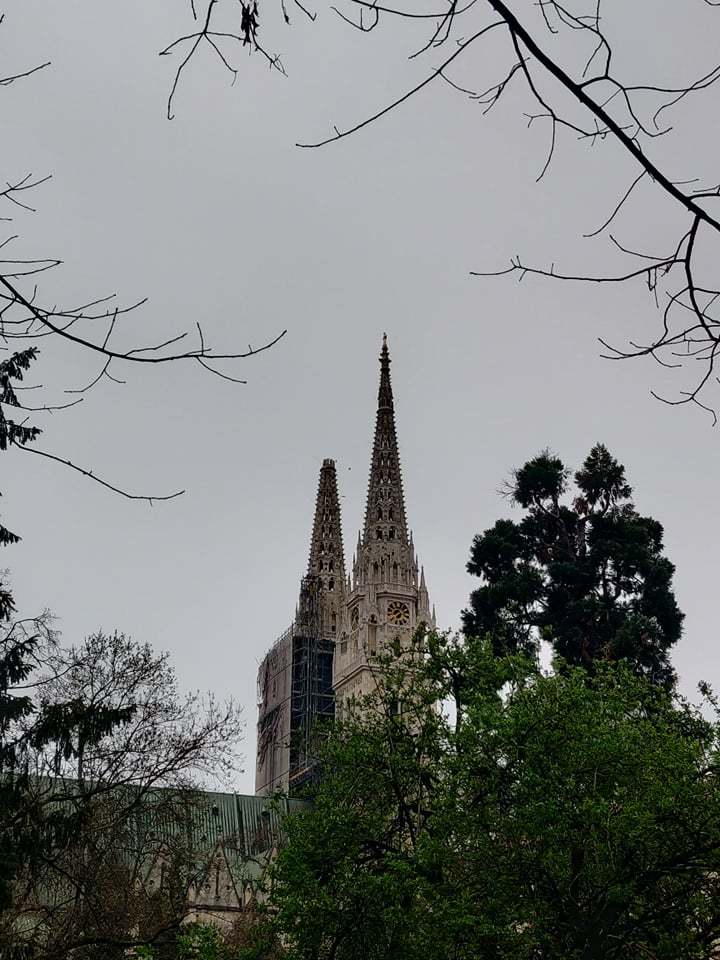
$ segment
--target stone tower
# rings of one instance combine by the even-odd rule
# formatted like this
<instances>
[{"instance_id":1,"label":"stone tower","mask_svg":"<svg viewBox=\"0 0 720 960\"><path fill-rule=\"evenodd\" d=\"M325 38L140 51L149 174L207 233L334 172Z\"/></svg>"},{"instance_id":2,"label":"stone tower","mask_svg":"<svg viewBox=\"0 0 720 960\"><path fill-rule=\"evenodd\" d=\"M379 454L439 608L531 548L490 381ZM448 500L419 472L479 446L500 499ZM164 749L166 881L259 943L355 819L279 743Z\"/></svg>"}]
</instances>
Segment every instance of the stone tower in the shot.
<instances>
[{"instance_id":1,"label":"stone tower","mask_svg":"<svg viewBox=\"0 0 720 960\"><path fill-rule=\"evenodd\" d=\"M408 529L396 431L387 339L384 334L380 359L380 378L375 431L363 531L359 535L352 567L352 578L347 585L347 618L337 636L334 664L334 688L338 713L347 699L368 694L374 687L372 657L386 644L398 638L402 644L408 643L420 621L434 626L434 614L431 610L423 569L419 569L412 536Z\"/></svg>"},{"instance_id":2,"label":"stone tower","mask_svg":"<svg viewBox=\"0 0 720 960\"><path fill-rule=\"evenodd\" d=\"M319 612L322 636L333 639L340 633L340 625L345 613L346 589L346 574L335 460L325 458L321 468L316 501L307 577L316 579L321 598Z\"/></svg>"},{"instance_id":3,"label":"stone tower","mask_svg":"<svg viewBox=\"0 0 720 960\"><path fill-rule=\"evenodd\" d=\"M332 686L335 640L344 628L346 607L346 586L340 510L334 460L326 459L321 466L307 573L301 582L299 600L294 621L266 655L258 671L258 740L255 793L298 792L315 774L313 736L319 722L334 718L334 698Z\"/></svg>"}]
</instances>

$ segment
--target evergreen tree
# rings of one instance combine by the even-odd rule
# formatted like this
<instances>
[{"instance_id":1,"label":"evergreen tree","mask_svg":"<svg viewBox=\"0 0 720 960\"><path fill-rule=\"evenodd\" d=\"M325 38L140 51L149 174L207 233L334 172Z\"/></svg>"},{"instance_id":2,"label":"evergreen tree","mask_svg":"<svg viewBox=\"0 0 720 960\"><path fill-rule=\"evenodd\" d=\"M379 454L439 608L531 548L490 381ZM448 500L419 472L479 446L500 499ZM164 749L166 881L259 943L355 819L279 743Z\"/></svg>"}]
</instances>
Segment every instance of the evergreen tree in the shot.
<instances>
[{"instance_id":1,"label":"evergreen tree","mask_svg":"<svg viewBox=\"0 0 720 960\"><path fill-rule=\"evenodd\" d=\"M36 836L28 827L28 814L25 801L27 774L19 755L21 747L18 733L34 711L32 700L26 693L20 693L16 688L24 686L35 665L34 654L40 640L40 633L11 623L16 606L4 572L0 584L0 909L10 904L13 879L20 863L28 858L35 847ZM35 347L16 353L0 363L0 451L6 451L11 443L26 444L38 437L39 429L18 424L5 416L3 405L20 407L14 382L21 381L38 352ZM19 537L0 523L0 545L7 546L18 542Z\"/></svg>"},{"instance_id":2,"label":"evergreen tree","mask_svg":"<svg viewBox=\"0 0 720 960\"><path fill-rule=\"evenodd\" d=\"M467 570L482 579L482 585L471 594L469 608L462 613L466 636L491 636L496 652L535 652L541 639L549 642L564 661L592 670L599 660L627 660L635 671L669 687L675 680L668 653L681 635L683 617L672 591L673 564L663 555L663 528L657 520L639 515L631 499L632 492L622 467L601 443L596 445L574 476L575 492L570 491L570 474L560 459L545 451L515 472L509 491L510 500L527 512L518 523L504 518L474 539Z\"/></svg>"}]
</instances>

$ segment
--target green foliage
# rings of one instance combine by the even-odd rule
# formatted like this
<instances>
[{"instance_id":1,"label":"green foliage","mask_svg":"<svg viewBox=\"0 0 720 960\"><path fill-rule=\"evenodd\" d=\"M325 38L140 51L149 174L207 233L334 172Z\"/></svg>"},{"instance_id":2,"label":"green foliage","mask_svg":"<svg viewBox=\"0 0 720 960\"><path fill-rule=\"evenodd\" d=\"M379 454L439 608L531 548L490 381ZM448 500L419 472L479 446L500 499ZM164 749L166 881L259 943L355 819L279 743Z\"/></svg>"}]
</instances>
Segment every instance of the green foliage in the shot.
<instances>
[{"instance_id":1,"label":"green foliage","mask_svg":"<svg viewBox=\"0 0 720 960\"><path fill-rule=\"evenodd\" d=\"M184 929L177 937L177 960L231 960L229 951L224 943L219 931L215 926L208 924L193 924Z\"/></svg>"},{"instance_id":2,"label":"green foliage","mask_svg":"<svg viewBox=\"0 0 720 960\"><path fill-rule=\"evenodd\" d=\"M56 802L57 791L50 781L37 776L43 771L38 759L49 757L47 772L59 772L62 763L79 758L84 750L95 745L132 717L133 709L109 708L98 710L79 699L60 703L41 703L34 695L37 670L47 656L52 641L44 619L0 626L0 853L3 868L0 874L0 909L7 909L12 903L14 881L21 867L26 875L68 846L86 821L92 804L92 793L76 797L72 804L63 805Z\"/></svg>"},{"instance_id":3,"label":"green foliage","mask_svg":"<svg viewBox=\"0 0 720 960\"><path fill-rule=\"evenodd\" d=\"M474 539L467 570L482 579L482 585L471 594L469 608L462 613L466 636L491 636L496 653L536 651L540 640L549 641L562 660L592 671L599 660L626 660L638 672L668 687L675 681L668 653L681 635L683 617L672 591L673 564L663 555L663 528L656 520L639 515L630 499L632 491L625 478L624 468L598 443L575 475L576 496L568 503L569 474L561 461L546 451L515 472L510 498L527 512L519 522L503 519Z\"/></svg>"},{"instance_id":4,"label":"green foliage","mask_svg":"<svg viewBox=\"0 0 720 960\"><path fill-rule=\"evenodd\" d=\"M22 446L35 440L41 431L37 428L25 426L7 418L5 414L4 406L19 407L19 402L15 389L14 381L22 381L33 360L37 357L39 351L34 347L15 353L0 363L0 451L6 451L11 444ZM6 584L0 578L0 623L8 621L15 610L12 595ZM20 538L0 522L0 546L7 546L18 542Z\"/></svg>"},{"instance_id":5,"label":"green foliage","mask_svg":"<svg viewBox=\"0 0 720 960\"><path fill-rule=\"evenodd\" d=\"M204 923L195 923L186 925L178 935L176 950L172 960L273 960L280 957L275 939L269 927L261 917L251 913L246 920L223 932L216 925Z\"/></svg>"},{"instance_id":6,"label":"green foliage","mask_svg":"<svg viewBox=\"0 0 720 960\"><path fill-rule=\"evenodd\" d=\"M280 854L273 879L277 927L292 960L449 960L588 960L599 956L608 960L710 960L720 929L720 787L716 765L720 728L675 695L639 676L624 663L599 663L590 683L585 669L568 665L549 677L523 656L497 658L490 642L430 634L421 656L382 665L378 691L333 731L325 747L325 774L312 809L292 817L287 824L288 842ZM442 701L457 708L458 724L450 723L436 707ZM400 697L404 708L398 717L390 707Z\"/></svg>"},{"instance_id":7,"label":"green foliage","mask_svg":"<svg viewBox=\"0 0 720 960\"><path fill-rule=\"evenodd\" d=\"M37 705L32 695L33 677L51 640L44 618L12 622L16 606L4 573L0 581L0 865L0 909L8 908L12 900L14 881L20 868L28 869L53 847L62 846L84 816L81 809L62 811L45 799L40 800L31 786L32 752L40 749L68 753L72 751L70 741L76 728L86 729L89 740L99 735L99 726L105 731L124 719L110 712L100 717L80 705L58 705L54 713ZM13 420L6 415L6 407L20 408L16 389L39 354L36 347L13 353L0 363L0 451L34 442L40 429ZM20 538L0 523L0 545L7 546L17 542Z\"/></svg>"}]
</instances>

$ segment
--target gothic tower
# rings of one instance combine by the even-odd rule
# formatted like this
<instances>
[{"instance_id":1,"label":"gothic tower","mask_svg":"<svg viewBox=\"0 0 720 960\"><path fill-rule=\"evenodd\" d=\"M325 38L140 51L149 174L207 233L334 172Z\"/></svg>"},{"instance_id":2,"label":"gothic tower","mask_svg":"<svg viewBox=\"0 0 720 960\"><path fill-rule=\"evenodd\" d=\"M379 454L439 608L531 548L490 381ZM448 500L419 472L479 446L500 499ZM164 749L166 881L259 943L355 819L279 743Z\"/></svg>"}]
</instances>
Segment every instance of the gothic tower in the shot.
<instances>
[{"instance_id":1,"label":"gothic tower","mask_svg":"<svg viewBox=\"0 0 720 960\"><path fill-rule=\"evenodd\" d=\"M335 640L345 626L346 588L340 509L334 460L325 459L320 472L307 574L301 581L300 595L293 624L279 639L264 658L258 673L258 741L256 771L256 793L297 792L315 775L313 737L319 723L334 718L334 698L332 686Z\"/></svg>"},{"instance_id":2,"label":"gothic tower","mask_svg":"<svg viewBox=\"0 0 720 960\"><path fill-rule=\"evenodd\" d=\"M372 658L385 645L396 639L408 644L420 621L434 626L434 614L431 610L423 569L419 569L412 536L408 529L396 432L387 338L384 334L380 359L380 379L374 440L363 531L359 535L352 567L352 577L347 586L347 618L337 639L334 662L334 688L338 713L347 699L368 694L374 687Z\"/></svg>"},{"instance_id":3,"label":"gothic tower","mask_svg":"<svg viewBox=\"0 0 720 960\"><path fill-rule=\"evenodd\" d=\"M345 612L346 575L335 461L331 459L325 459L322 464L317 493L307 577L316 579L321 598L319 610L320 632L323 637L334 639L339 633L339 627Z\"/></svg>"}]
</instances>

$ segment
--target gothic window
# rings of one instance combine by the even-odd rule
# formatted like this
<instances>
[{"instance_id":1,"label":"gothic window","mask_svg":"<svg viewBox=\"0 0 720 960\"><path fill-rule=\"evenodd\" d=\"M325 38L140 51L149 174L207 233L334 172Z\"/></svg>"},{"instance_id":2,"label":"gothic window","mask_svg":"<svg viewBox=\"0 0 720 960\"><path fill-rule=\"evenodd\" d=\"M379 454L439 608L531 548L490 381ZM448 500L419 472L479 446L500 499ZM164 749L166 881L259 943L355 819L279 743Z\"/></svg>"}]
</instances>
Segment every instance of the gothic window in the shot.
<instances>
[{"instance_id":1,"label":"gothic window","mask_svg":"<svg viewBox=\"0 0 720 960\"><path fill-rule=\"evenodd\" d=\"M398 576L398 572L399 568L397 563L393 563L393 577L397 582Z\"/></svg>"},{"instance_id":2,"label":"gothic window","mask_svg":"<svg viewBox=\"0 0 720 960\"><path fill-rule=\"evenodd\" d=\"M390 507L388 513L388 519L390 520L394 520L394 514L393 509L394 508Z\"/></svg>"},{"instance_id":3,"label":"gothic window","mask_svg":"<svg viewBox=\"0 0 720 960\"><path fill-rule=\"evenodd\" d=\"M382 529L377 527L376 532L376 539L378 540L382 540Z\"/></svg>"},{"instance_id":4,"label":"gothic window","mask_svg":"<svg viewBox=\"0 0 720 960\"><path fill-rule=\"evenodd\" d=\"M379 565L376 561L373 564L373 573L377 575L379 572Z\"/></svg>"},{"instance_id":5,"label":"gothic window","mask_svg":"<svg viewBox=\"0 0 720 960\"><path fill-rule=\"evenodd\" d=\"M331 629L334 634L336 631L337 622L337 618L336 613L333 612L331 618Z\"/></svg>"},{"instance_id":6,"label":"gothic window","mask_svg":"<svg viewBox=\"0 0 720 960\"><path fill-rule=\"evenodd\" d=\"M391 527L388 532L388 539L390 540L394 540L395 538L395 528Z\"/></svg>"},{"instance_id":7,"label":"gothic window","mask_svg":"<svg viewBox=\"0 0 720 960\"><path fill-rule=\"evenodd\" d=\"M332 559L330 559L328 565L328 569L329 571L333 571L334 569L334 563Z\"/></svg>"},{"instance_id":8,"label":"gothic window","mask_svg":"<svg viewBox=\"0 0 720 960\"><path fill-rule=\"evenodd\" d=\"M351 614L351 625L352 629L357 629L359 622L359 611L358 607L353 607Z\"/></svg>"},{"instance_id":9,"label":"gothic window","mask_svg":"<svg viewBox=\"0 0 720 960\"><path fill-rule=\"evenodd\" d=\"M368 626L368 652L369 656L375 656L377 649L377 625L371 622Z\"/></svg>"},{"instance_id":10,"label":"gothic window","mask_svg":"<svg viewBox=\"0 0 720 960\"><path fill-rule=\"evenodd\" d=\"M334 578L331 577L328 582L328 590L330 591L334 591Z\"/></svg>"},{"instance_id":11,"label":"gothic window","mask_svg":"<svg viewBox=\"0 0 720 960\"><path fill-rule=\"evenodd\" d=\"M382 510L381 508L378 508L377 515L377 519L378 521L382 521L383 517Z\"/></svg>"}]
</instances>

